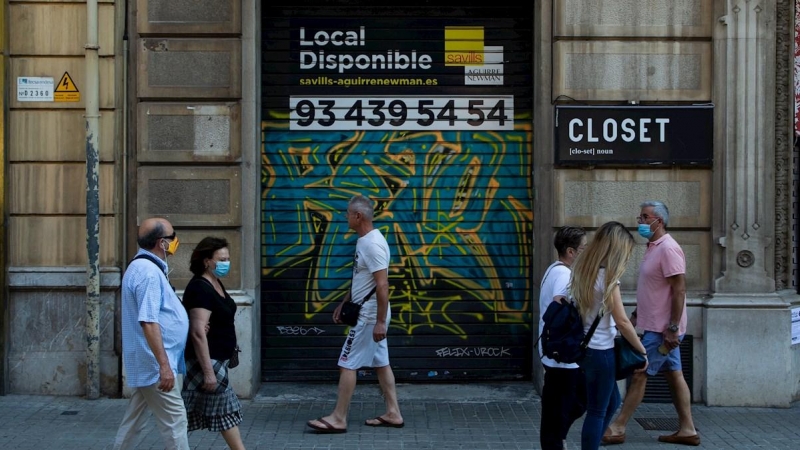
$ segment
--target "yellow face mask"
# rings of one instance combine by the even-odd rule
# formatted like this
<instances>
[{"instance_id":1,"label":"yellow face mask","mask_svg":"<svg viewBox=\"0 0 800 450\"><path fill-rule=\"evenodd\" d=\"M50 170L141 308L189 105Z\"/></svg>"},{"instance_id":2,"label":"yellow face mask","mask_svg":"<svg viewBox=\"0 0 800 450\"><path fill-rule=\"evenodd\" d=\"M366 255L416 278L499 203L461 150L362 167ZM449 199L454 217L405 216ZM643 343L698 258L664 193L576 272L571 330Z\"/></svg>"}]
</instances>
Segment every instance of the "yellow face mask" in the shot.
<instances>
[{"instance_id":1,"label":"yellow face mask","mask_svg":"<svg viewBox=\"0 0 800 450\"><path fill-rule=\"evenodd\" d=\"M165 253L170 256L174 255L178 248L179 244L179 240L176 235L169 243L168 246L165 250Z\"/></svg>"}]
</instances>

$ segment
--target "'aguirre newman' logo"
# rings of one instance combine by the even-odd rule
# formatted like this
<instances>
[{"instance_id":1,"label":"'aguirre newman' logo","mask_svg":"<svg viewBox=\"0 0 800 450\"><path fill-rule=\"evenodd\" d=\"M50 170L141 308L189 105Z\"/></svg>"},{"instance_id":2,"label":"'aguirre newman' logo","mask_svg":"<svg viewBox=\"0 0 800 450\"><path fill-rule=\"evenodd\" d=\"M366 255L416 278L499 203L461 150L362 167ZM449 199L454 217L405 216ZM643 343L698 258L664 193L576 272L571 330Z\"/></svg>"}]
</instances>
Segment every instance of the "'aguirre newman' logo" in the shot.
<instances>
[{"instance_id":1,"label":"'aguirre newman' logo","mask_svg":"<svg viewBox=\"0 0 800 450\"><path fill-rule=\"evenodd\" d=\"M445 28L445 66L463 66L465 70L465 85L503 85L503 46L484 46L484 28L477 26L452 26Z\"/></svg>"}]
</instances>

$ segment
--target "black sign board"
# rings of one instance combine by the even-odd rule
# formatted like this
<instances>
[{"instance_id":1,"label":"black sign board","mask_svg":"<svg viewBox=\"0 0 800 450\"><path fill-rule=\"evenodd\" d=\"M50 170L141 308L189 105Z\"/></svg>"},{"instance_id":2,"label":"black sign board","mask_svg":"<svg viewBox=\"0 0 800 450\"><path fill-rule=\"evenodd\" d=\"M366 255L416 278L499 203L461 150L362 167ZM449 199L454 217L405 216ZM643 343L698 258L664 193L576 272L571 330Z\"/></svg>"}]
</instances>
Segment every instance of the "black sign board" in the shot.
<instances>
[{"instance_id":1,"label":"black sign board","mask_svg":"<svg viewBox=\"0 0 800 450\"><path fill-rule=\"evenodd\" d=\"M711 165L713 158L713 105L694 105L690 106L555 106L555 164L560 165L625 165L706 166Z\"/></svg>"}]
</instances>

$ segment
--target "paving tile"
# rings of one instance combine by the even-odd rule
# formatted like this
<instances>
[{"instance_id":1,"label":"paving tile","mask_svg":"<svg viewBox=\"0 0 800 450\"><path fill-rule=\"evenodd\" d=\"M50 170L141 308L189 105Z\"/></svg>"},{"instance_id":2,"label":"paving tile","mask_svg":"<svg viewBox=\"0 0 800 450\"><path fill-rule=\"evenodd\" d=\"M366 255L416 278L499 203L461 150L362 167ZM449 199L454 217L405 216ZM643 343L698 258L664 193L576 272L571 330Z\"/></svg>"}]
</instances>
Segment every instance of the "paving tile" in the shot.
<instances>
[{"instance_id":1,"label":"paving tile","mask_svg":"<svg viewBox=\"0 0 800 450\"><path fill-rule=\"evenodd\" d=\"M412 387L398 386L398 393L406 425L403 429L366 427L363 420L379 415L385 409L380 394L370 389L357 390L351 407L347 434L323 435L313 433L305 424L307 420L327 414L335 406L335 385L328 385L311 399L300 396L296 399L261 394L252 400L242 400L244 419L240 429L247 449L293 449L364 450L397 449L406 450L447 449L496 450L505 449L528 450L539 448L540 402L538 396L527 393L498 398L490 388L484 398L473 394L467 399L460 397L463 386L439 386L434 389L437 395L422 395L410 398L403 391ZM109 399L87 400L77 397L9 395L0 397L0 449L110 449L118 426L128 403L128 399ZM705 449L795 449L800 439L800 403L788 408L720 408L693 405L692 412ZM663 430L645 430L636 419L655 419L674 420L674 410L670 404L642 404L628 426L626 443L613 448L620 450L658 449L663 450L682 449L686 447L656 443L658 435L669 433ZM188 439L193 450L226 449L220 434L195 430ZM141 437L138 449L164 448L152 419ZM567 440L570 449L580 448L580 430L583 422L579 419L572 427ZM307 390L305 385L298 383L291 387L281 386L280 391Z\"/></svg>"}]
</instances>

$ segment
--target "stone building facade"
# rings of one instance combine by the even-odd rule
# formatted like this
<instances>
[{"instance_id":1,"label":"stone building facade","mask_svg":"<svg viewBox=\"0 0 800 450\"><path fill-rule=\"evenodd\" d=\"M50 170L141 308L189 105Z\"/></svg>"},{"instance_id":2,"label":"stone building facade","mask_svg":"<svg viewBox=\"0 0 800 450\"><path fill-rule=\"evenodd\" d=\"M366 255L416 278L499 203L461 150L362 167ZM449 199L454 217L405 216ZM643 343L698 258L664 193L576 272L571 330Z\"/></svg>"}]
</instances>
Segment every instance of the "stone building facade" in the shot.
<instances>
[{"instance_id":1,"label":"stone building facade","mask_svg":"<svg viewBox=\"0 0 800 450\"><path fill-rule=\"evenodd\" d=\"M504 379L538 383L542 371L533 351L538 281L553 257L550 241L553 230L568 223L592 230L610 219L634 226L640 201L660 198L671 208L671 232L686 251L692 393L694 401L714 405L785 406L800 397L800 350L792 342L792 309L800 307L796 271L798 154L793 145L794 2L787 0L599 0L541 0L513 18L503 14L514 2L492 8L438 6L436 1L404 2L382 10L365 2L308 1L268 6L254 0L98 0L99 184L100 348L96 355L86 349L87 294L86 115L87 66L84 59L89 2L8 0L0 17L6 92L2 109L3 197L2 269L5 276L0 327L0 392L84 396L96 382L102 395L124 394L120 353L119 288L124 268L136 250L135 231L141 218L166 216L176 228L182 245L170 262L172 283L180 290L189 279L188 258L195 243L210 233L228 238L234 263L226 285L239 305L236 320L243 364L232 373L237 394L249 398L283 371L300 380L313 378L314 367L332 368L343 333L324 322L336 297L320 284L281 284L293 273L285 266L309 264L301 251L291 261L278 258L306 243L287 229L306 221L325 243L336 226L336 208L352 189L328 190L347 170L306 182L302 190L289 182L312 175L326 157L330 166L349 147L336 141L326 153L315 153L334 134L314 133L303 148L287 99L312 94L339 101L350 92L293 86L299 61L294 58L300 24L344 20L358 42L359 22L389 29L381 14L420 27L409 32L423 49L448 26L480 28L488 49L493 33L501 43L501 84L482 87L449 85L457 68L441 67L437 82L445 84L433 97L513 98L515 111L512 130L485 132L504 146L521 142L518 176L498 175L481 192L466 174L452 182L453 190L487 204L492 188L508 193L501 204L514 212L521 233L492 237L521 250L513 263L524 280L478 275L505 271L483 230L492 226L486 217L450 238L466 242L458 250L473 258L449 257L461 270L441 266L432 276L468 274L477 279L447 289L448 309L426 323L415 313L423 300L393 297L399 367L420 359L419 368L397 370L404 382ZM711 163L694 167L677 164L561 164L556 153L556 107L681 107L713 105ZM398 197L380 198L380 218L399 221L402 182L417 183L413 169L399 176L408 161L433 159L409 141L414 133L389 131L376 140L408 139L406 152L393 153L389 169L367 146L351 173L373 170L392 182ZM403 255L416 244L398 238L399 260L393 283L437 292L413 256L444 245L440 241ZM20 97L20 78L52 79L55 96L33 101ZM637 266L645 247L638 246L622 284L626 305L633 307ZM376 95L407 101L409 90L348 87L354 97ZM467 134L434 130L440 148L466 150ZM471 170L484 172L498 160L473 153ZM455 299L473 300L453 323ZM401 225L385 228L391 235L410 236ZM99 362L99 375L86 368L90 358ZM351 243L343 229L334 242ZM327 277L347 280L330 267ZM314 75L337 78L322 67ZM496 335L480 334L490 324ZM456 160L444 152L441 161Z\"/></svg>"}]
</instances>

